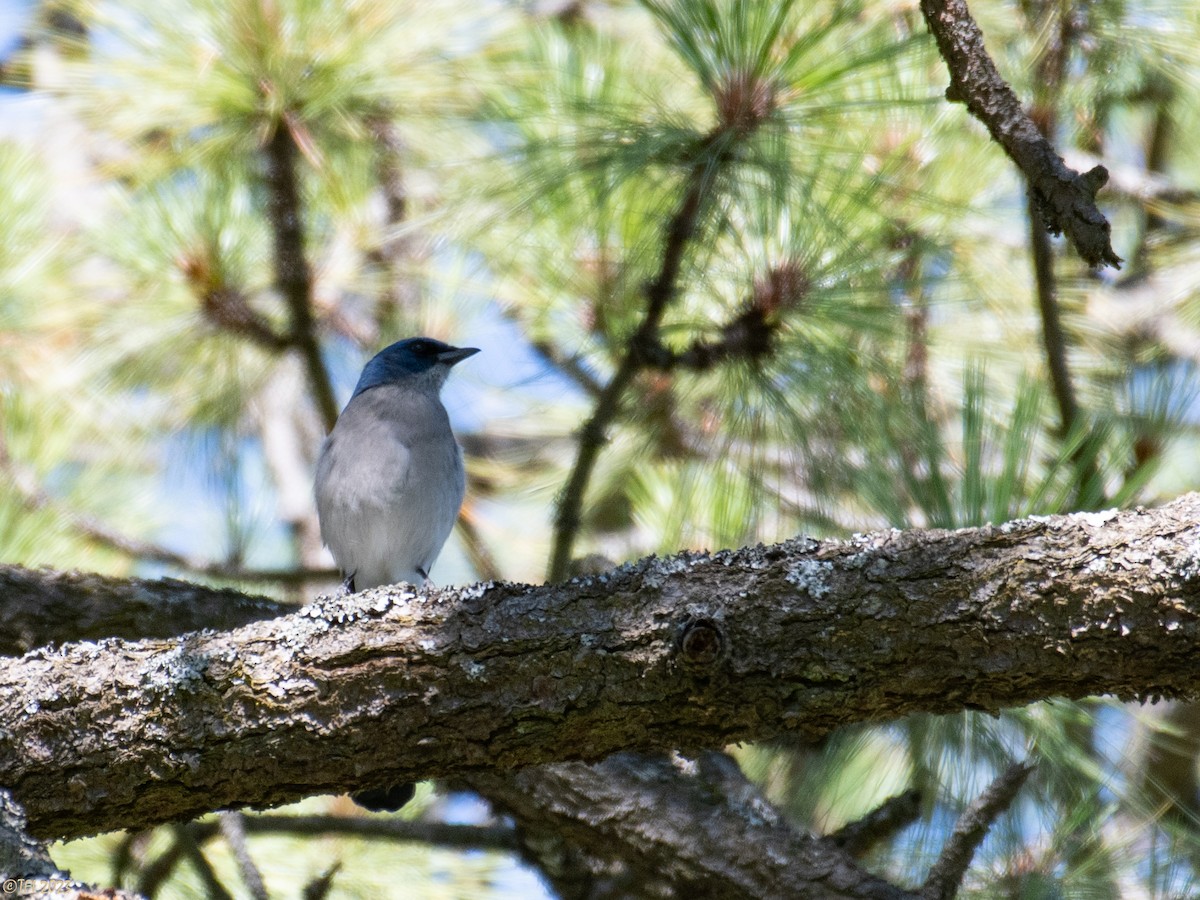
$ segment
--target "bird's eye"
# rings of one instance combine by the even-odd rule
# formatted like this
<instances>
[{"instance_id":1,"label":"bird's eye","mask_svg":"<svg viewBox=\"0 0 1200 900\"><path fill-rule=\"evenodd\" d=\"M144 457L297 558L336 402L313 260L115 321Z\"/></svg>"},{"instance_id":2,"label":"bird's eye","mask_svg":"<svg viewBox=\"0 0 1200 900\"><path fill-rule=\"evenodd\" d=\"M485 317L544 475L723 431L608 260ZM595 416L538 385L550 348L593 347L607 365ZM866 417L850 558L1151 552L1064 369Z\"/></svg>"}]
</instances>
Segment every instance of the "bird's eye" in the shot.
<instances>
[{"instance_id":1,"label":"bird's eye","mask_svg":"<svg viewBox=\"0 0 1200 900\"><path fill-rule=\"evenodd\" d=\"M419 355L427 355L432 352L432 345L426 341L418 341L411 345L410 349Z\"/></svg>"}]
</instances>

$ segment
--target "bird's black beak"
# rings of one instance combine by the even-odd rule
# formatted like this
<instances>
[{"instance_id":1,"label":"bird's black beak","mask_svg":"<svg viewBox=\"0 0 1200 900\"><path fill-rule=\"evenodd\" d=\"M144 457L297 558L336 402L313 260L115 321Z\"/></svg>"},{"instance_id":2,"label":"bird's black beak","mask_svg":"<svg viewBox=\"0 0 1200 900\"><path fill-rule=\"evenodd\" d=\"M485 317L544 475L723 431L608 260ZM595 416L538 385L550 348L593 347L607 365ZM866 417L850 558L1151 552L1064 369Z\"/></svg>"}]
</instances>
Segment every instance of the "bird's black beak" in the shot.
<instances>
[{"instance_id":1,"label":"bird's black beak","mask_svg":"<svg viewBox=\"0 0 1200 900\"><path fill-rule=\"evenodd\" d=\"M438 361L447 365L452 366L462 361L479 352L479 348L452 348L438 353Z\"/></svg>"}]
</instances>

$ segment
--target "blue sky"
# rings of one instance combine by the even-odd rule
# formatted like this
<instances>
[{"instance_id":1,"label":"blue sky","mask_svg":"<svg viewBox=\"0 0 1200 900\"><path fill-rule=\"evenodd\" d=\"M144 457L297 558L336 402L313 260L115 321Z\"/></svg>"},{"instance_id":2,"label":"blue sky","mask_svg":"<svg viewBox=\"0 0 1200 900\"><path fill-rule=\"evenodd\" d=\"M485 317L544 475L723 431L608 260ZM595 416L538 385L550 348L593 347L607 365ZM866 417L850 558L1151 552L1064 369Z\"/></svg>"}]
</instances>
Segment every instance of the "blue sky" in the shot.
<instances>
[{"instance_id":1,"label":"blue sky","mask_svg":"<svg viewBox=\"0 0 1200 900\"><path fill-rule=\"evenodd\" d=\"M35 4L30 0L0 0L0 60L4 59L16 48L35 8Z\"/></svg>"}]
</instances>

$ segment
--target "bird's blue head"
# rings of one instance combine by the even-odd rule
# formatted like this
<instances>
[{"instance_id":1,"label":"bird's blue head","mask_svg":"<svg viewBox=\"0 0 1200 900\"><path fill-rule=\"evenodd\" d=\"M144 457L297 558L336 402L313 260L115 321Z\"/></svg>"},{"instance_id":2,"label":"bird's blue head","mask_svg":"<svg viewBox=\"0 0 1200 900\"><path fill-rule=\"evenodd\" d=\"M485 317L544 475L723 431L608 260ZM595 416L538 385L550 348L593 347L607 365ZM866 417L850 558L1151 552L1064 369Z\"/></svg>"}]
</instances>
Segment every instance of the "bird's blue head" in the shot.
<instances>
[{"instance_id":1,"label":"bird's blue head","mask_svg":"<svg viewBox=\"0 0 1200 900\"><path fill-rule=\"evenodd\" d=\"M351 399L372 388L383 385L409 382L430 385L435 391L439 389L453 366L478 352L478 348L458 348L434 339L422 337L413 337L393 343L377 354L366 364Z\"/></svg>"}]
</instances>

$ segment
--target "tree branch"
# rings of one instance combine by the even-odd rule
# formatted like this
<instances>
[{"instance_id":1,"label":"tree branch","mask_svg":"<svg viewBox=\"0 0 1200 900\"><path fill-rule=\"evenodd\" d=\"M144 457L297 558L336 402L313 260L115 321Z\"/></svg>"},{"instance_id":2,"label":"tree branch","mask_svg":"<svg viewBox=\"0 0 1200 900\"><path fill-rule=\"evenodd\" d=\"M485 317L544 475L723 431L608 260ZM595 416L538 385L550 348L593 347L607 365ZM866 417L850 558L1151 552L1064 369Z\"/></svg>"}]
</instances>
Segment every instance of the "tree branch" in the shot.
<instances>
[{"instance_id":1,"label":"tree branch","mask_svg":"<svg viewBox=\"0 0 1200 900\"><path fill-rule=\"evenodd\" d=\"M218 828L231 849L243 883L253 900L269 900L262 874L250 854L246 839L245 815L237 811L225 811L218 816Z\"/></svg>"},{"instance_id":2,"label":"tree branch","mask_svg":"<svg viewBox=\"0 0 1200 900\"><path fill-rule=\"evenodd\" d=\"M480 581L501 580L502 574L500 567L478 528L478 515L475 504L468 493L468 498L460 508L456 523L465 554Z\"/></svg>"},{"instance_id":3,"label":"tree branch","mask_svg":"<svg viewBox=\"0 0 1200 900\"><path fill-rule=\"evenodd\" d=\"M1059 307L1053 248L1044 224L1045 215L1033 182L1029 180L1027 201L1030 246L1034 269L1036 298L1042 325L1042 335L1052 391L1060 414L1060 436L1065 441L1074 438L1073 431L1082 426L1082 416L1070 371L1068 356L1069 347ZM1073 12L1063 8L1058 10L1059 21L1056 38L1045 41L1035 65L1038 83L1030 119L1048 142L1057 127L1059 99L1077 23ZM1104 490L1091 441L1085 441L1076 448L1072 457L1077 466L1077 479L1074 504L1076 508L1093 509L1104 505ZM1025 11L1029 29L1036 33L1045 27L1030 9ZM1050 7L1040 9L1041 17L1052 15Z\"/></svg>"},{"instance_id":4,"label":"tree branch","mask_svg":"<svg viewBox=\"0 0 1200 900\"><path fill-rule=\"evenodd\" d=\"M863 856L877 844L890 838L917 819L920 812L920 791L910 790L889 798L878 807L858 820L848 823L828 838L855 858Z\"/></svg>"},{"instance_id":5,"label":"tree branch","mask_svg":"<svg viewBox=\"0 0 1200 900\"><path fill-rule=\"evenodd\" d=\"M7 480L15 489L25 507L31 511L50 510L87 540L139 561L165 564L202 577L250 582L299 585L338 580L340 574L334 569L248 569L241 566L189 556L151 542L127 535L92 517L79 513L45 491L38 483L33 473L11 458L4 438L0 434L0 473L8 476ZM4 652L5 636L0 633L0 652Z\"/></svg>"},{"instance_id":6,"label":"tree branch","mask_svg":"<svg viewBox=\"0 0 1200 900\"><path fill-rule=\"evenodd\" d=\"M269 219L272 226L276 283L291 313L291 340L304 360L314 398L327 432L332 430L339 412L331 381L321 356L312 309L312 286L310 269L305 255L302 201L296 169L297 148L292 128L296 127L285 113L265 146L266 176Z\"/></svg>"},{"instance_id":7,"label":"tree branch","mask_svg":"<svg viewBox=\"0 0 1200 900\"><path fill-rule=\"evenodd\" d=\"M512 816L536 854L540 845L565 841L571 853L584 855L588 873L565 882L547 872L561 897L652 897L697 895L707 898L816 898L853 897L901 900L915 896L863 871L847 852L822 839L794 830L757 792L724 754L709 752L692 759L619 753L594 766L576 763L537 767L506 777L492 774L471 776L466 782ZM540 852L534 859L546 869Z\"/></svg>"},{"instance_id":8,"label":"tree branch","mask_svg":"<svg viewBox=\"0 0 1200 900\"><path fill-rule=\"evenodd\" d=\"M600 451L606 441L607 431L620 413L625 394L639 371L663 365L665 348L659 337L659 329L670 302L674 299L685 256L699 226L720 171L735 158L736 150L775 113L779 86L756 72L735 70L725 72L708 86L718 123L697 142L694 153L689 152L681 161L688 168L679 203L663 234L661 259L657 275L645 288L646 309L643 318L630 337L615 372L596 399L592 414L579 433L576 461L556 503L553 540L547 580L560 581L567 574L581 521L581 512L588 484Z\"/></svg>"},{"instance_id":9,"label":"tree branch","mask_svg":"<svg viewBox=\"0 0 1200 900\"><path fill-rule=\"evenodd\" d=\"M616 371L597 398L592 414L580 430L575 462L556 503L553 539L547 581L560 581L567 573L577 535L582 523L581 514L586 491L601 449L607 441L607 431L618 415L626 392L636 376L647 364L647 349L656 345L659 326L676 289L676 283L686 249L697 227L703 199L713 177L708 160L703 158L690 169L683 197L666 230L662 260L657 278L646 288L647 309L637 329L631 337Z\"/></svg>"},{"instance_id":10,"label":"tree branch","mask_svg":"<svg viewBox=\"0 0 1200 900\"><path fill-rule=\"evenodd\" d=\"M1072 439L1074 429L1082 426L1082 417L1069 367L1067 339L1058 304L1052 249L1048 235L1038 224L1035 198L1031 192L1029 199L1029 233L1034 266L1036 300L1042 324L1042 337L1051 386L1060 417L1060 435L1063 440ZM1080 508L1095 508L1104 504L1104 486L1090 441L1085 441L1072 452L1072 459L1079 468L1075 494L1075 507Z\"/></svg>"},{"instance_id":11,"label":"tree branch","mask_svg":"<svg viewBox=\"0 0 1200 900\"><path fill-rule=\"evenodd\" d=\"M114 636L134 640L146 638L165 638L200 629L229 629L296 611L296 606L231 590L200 586L181 581L114 578L90 573L67 573L0 566L0 656L18 656L36 647L73 641L95 641Z\"/></svg>"},{"instance_id":12,"label":"tree branch","mask_svg":"<svg viewBox=\"0 0 1200 900\"><path fill-rule=\"evenodd\" d=\"M540 339L531 342L530 347L549 365L568 377L589 396L594 398L603 394L604 386L588 368L579 355L569 355L548 340Z\"/></svg>"},{"instance_id":13,"label":"tree branch","mask_svg":"<svg viewBox=\"0 0 1200 900\"><path fill-rule=\"evenodd\" d=\"M266 814L245 816L243 822L247 835L288 835L302 837L324 838L334 835L384 841L421 843L449 849L513 852L519 847L512 827L501 825L466 825L406 820L393 817L321 815ZM149 897L155 895L185 854L185 847L176 841L141 871L138 890ZM189 845L200 846L220 834L219 826L210 820L185 824Z\"/></svg>"},{"instance_id":14,"label":"tree branch","mask_svg":"<svg viewBox=\"0 0 1200 900\"><path fill-rule=\"evenodd\" d=\"M209 900L235 900L220 881L215 871L204 855L191 827L184 825L176 825L170 829L179 848L181 856L191 862L204 886Z\"/></svg>"},{"instance_id":15,"label":"tree branch","mask_svg":"<svg viewBox=\"0 0 1200 900\"><path fill-rule=\"evenodd\" d=\"M1008 808L1034 768L1029 761L1011 764L960 817L938 860L931 870L921 892L922 900L949 900L957 893L974 853L996 819Z\"/></svg>"},{"instance_id":16,"label":"tree branch","mask_svg":"<svg viewBox=\"0 0 1200 900\"><path fill-rule=\"evenodd\" d=\"M1121 261L1111 247L1109 223L1095 205L1095 195L1109 177L1103 165L1081 174L1068 168L1023 109L1015 93L1002 78L986 49L981 31L971 17L965 0L920 0L922 13L949 71L951 83L946 92L947 100L966 103L971 114L981 121L1027 178L1036 207L1047 228L1055 234L1065 233L1080 256L1092 266L1106 264L1119 268Z\"/></svg>"},{"instance_id":17,"label":"tree branch","mask_svg":"<svg viewBox=\"0 0 1200 900\"><path fill-rule=\"evenodd\" d=\"M315 794L574 760L598 760L616 751L716 747L791 731L816 736L853 722L891 720L916 711L995 710L1053 696L1114 695L1124 699L1193 695L1200 687L1200 495L1188 495L1161 509L1022 519L999 527L865 535L844 542L797 539L770 547L644 560L601 575L557 585L488 584L418 595L401 586L321 599L300 612L224 633L202 632L167 641L81 643L0 662L0 781L24 804L34 836L76 836L185 818L220 807L272 805ZM156 588L164 599L207 589L166 582Z\"/></svg>"},{"instance_id":18,"label":"tree branch","mask_svg":"<svg viewBox=\"0 0 1200 900\"><path fill-rule=\"evenodd\" d=\"M720 327L720 336L715 339L697 339L682 351L674 351L664 345L656 334L651 337L651 350L642 352L647 367L665 371L681 368L693 371L704 371L729 360L759 360L770 353L781 322L778 314L781 309L794 308L803 302L811 287L808 279L800 267L789 263L770 269L763 278L756 280L753 291L737 314Z\"/></svg>"},{"instance_id":19,"label":"tree branch","mask_svg":"<svg viewBox=\"0 0 1200 900\"><path fill-rule=\"evenodd\" d=\"M409 218L410 197L405 182L402 164L404 143L388 109L381 109L367 121L375 152L375 176L385 207L381 240L367 252L367 260L381 271L383 283L375 304L373 323L376 334L394 331L399 321L407 321L414 317L421 300L419 286L403 275L402 262L416 258L417 248L413 239L403 233L402 229Z\"/></svg>"},{"instance_id":20,"label":"tree branch","mask_svg":"<svg viewBox=\"0 0 1200 900\"><path fill-rule=\"evenodd\" d=\"M206 319L218 329L249 339L259 346L273 353L279 353L291 348L291 341L288 335L276 331L270 321L253 307L243 290L236 286L214 282L212 272L198 256L180 260L181 267L200 303L201 309Z\"/></svg>"}]
</instances>

